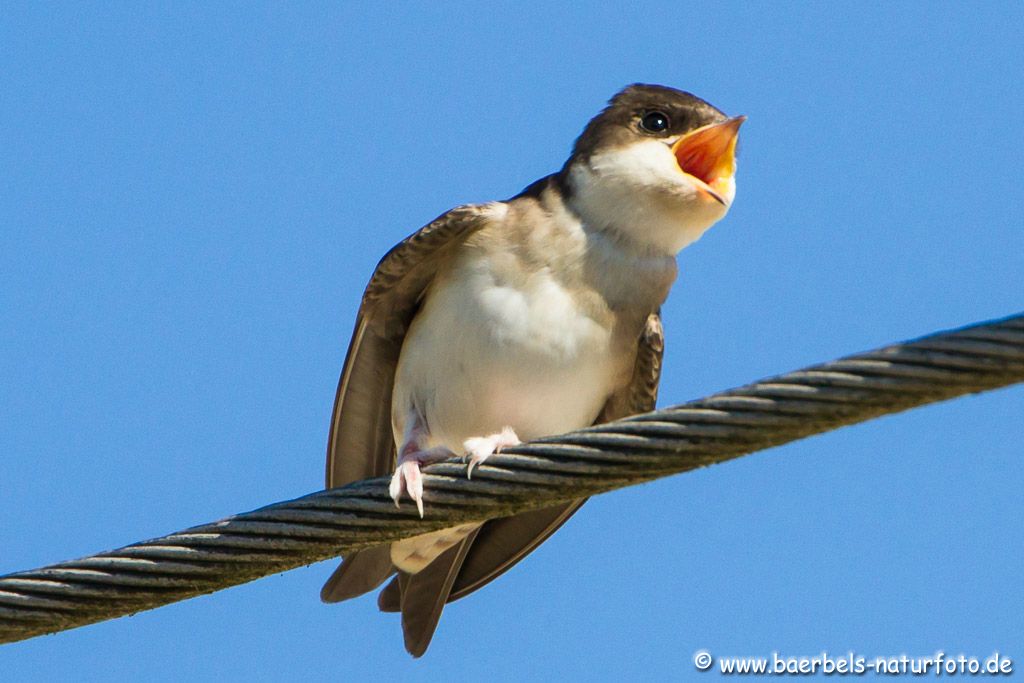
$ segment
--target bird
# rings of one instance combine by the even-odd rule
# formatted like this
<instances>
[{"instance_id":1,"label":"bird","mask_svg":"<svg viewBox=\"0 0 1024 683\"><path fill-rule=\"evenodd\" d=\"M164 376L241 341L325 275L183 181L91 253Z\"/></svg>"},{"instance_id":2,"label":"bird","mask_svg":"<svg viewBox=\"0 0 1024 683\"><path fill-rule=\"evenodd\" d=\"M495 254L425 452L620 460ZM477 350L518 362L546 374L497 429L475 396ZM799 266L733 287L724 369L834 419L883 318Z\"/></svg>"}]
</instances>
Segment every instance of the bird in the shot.
<instances>
[{"instance_id":1,"label":"bird","mask_svg":"<svg viewBox=\"0 0 1024 683\"><path fill-rule=\"evenodd\" d=\"M467 477L502 448L647 411L655 407L664 345L660 308L677 276L676 255L727 214L735 196L736 147L743 116L731 117L693 94L661 85L633 84L616 93L579 135L564 166L505 201L463 205L446 212L396 245L379 262L364 291L337 391L328 440L325 484L331 488L369 477L391 475L389 491L397 505L409 504L424 513L423 466L455 456L467 458ZM474 592L510 568L555 532L584 503L583 499L509 517L459 526L346 554L321 591L323 602L338 602L370 592L391 579L377 597L383 612L400 612L405 648L414 658L425 654L446 604Z\"/></svg>"}]
</instances>

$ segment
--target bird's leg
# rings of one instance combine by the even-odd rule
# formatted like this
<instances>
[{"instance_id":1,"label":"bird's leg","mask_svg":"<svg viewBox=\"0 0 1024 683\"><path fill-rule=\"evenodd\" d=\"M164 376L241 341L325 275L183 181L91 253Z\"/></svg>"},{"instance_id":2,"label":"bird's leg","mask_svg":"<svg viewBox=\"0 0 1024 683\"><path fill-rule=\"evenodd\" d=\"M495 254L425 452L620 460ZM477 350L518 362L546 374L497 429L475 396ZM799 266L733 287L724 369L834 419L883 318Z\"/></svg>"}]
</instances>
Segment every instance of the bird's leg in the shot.
<instances>
[{"instance_id":1,"label":"bird's leg","mask_svg":"<svg viewBox=\"0 0 1024 683\"><path fill-rule=\"evenodd\" d=\"M398 506L403 491L407 492L409 496L415 503L421 519L424 515L423 498L423 483L420 466L447 459L454 454L443 446L427 447L429 440L429 432L418 412L414 408L409 414L404 431L403 440L398 452L396 469L389 486L389 494Z\"/></svg>"},{"instance_id":2,"label":"bird's leg","mask_svg":"<svg viewBox=\"0 0 1024 683\"><path fill-rule=\"evenodd\" d=\"M463 444L468 460L468 467L467 478L471 478L473 468L477 465L482 463L490 456L495 453L500 453L503 447L514 446L521 443L515 431L507 425L500 432L482 437L474 437L466 440Z\"/></svg>"}]
</instances>

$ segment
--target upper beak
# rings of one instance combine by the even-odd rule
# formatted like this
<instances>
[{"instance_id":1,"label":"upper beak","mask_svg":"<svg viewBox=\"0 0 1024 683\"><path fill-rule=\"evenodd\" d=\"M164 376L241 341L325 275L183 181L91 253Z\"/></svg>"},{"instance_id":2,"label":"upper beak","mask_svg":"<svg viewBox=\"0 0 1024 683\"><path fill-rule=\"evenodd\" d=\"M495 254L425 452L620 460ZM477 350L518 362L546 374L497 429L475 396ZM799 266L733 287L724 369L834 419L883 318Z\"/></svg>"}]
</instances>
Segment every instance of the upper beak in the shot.
<instances>
[{"instance_id":1,"label":"upper beak","mask_svg":"<svg viewBox=\"0 0 1024 683\"><path fill-rule=\"evenodd\" d=\"M715 200L725 205L731 197L734 188L735 154L739 128L746 119L746 116L737 116L723 122L702 127L688 133L671 146L680 169L686 174L698 181L698 187Z\"/></svg>"}]
</instances>

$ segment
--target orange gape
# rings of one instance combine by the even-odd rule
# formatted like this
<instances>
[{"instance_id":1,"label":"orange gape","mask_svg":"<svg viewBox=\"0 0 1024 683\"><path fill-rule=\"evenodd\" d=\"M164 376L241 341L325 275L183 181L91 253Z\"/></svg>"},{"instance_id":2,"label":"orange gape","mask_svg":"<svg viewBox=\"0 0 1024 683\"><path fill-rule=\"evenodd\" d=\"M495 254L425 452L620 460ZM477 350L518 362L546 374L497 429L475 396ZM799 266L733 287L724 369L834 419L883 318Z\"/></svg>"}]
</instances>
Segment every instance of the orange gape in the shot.
<instances>
[{"instance_id":1,"label":"orange gape","mask_svg":"<svg viewBox=\"0 0 1024 683\"><path fill-rule=\"evenodd\" d=\"M683 172L697 179L713 190L718 191L725 190L720 185L732 177L735 171L735 149L738 137L738 130L747 117L739 116L721 123L708 125L686 134L672 147L680 168Z\"/></svg>"}]
</instances>

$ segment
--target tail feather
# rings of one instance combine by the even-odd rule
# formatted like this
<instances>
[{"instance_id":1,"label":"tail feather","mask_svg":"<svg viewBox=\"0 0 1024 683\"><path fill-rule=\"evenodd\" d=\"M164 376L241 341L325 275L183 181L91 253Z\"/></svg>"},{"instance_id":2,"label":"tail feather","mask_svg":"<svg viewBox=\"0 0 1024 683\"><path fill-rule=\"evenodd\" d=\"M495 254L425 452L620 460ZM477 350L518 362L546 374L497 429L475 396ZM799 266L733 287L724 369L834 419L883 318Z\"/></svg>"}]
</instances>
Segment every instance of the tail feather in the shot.
<instances>
[{"instance_id":1,"label":"tail feather","mask_svg":"<svg viewBox=\"0 0 1024 683\"><path fill-rule=\"evenodd\" d=\"M378 608L383 612L392 613L401 611L401 583L399 574L392 579L378 594Z\"/></svg>"},{"instance_id":2,"label":"tail feather","mask_svg":"<svg viewBox=\"0 0 1024 683\"><path fill-rule=\"evenodd\" d=\"M322 588L320 596L323 602L338 602L359 596L376 588L395 572L390 555L390 543L359 551L345 557L339 568L335 571Z\"/></svg>"},{"instance_id":3,"label":"tail feather","mask_svg":"<svg viewBox=\"0 0 1024 683\"><path fill-rule=\"evenodd\" d=\"M475 529L465 539L446 551L426 567L414 575L399 571L398 582L404 639L407 651L416 658L425 653L435 631L445 604L468 551L480 529ZM390 586L382 593L379 604L388 590Z\"/></svg>"}]
</instances>

